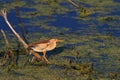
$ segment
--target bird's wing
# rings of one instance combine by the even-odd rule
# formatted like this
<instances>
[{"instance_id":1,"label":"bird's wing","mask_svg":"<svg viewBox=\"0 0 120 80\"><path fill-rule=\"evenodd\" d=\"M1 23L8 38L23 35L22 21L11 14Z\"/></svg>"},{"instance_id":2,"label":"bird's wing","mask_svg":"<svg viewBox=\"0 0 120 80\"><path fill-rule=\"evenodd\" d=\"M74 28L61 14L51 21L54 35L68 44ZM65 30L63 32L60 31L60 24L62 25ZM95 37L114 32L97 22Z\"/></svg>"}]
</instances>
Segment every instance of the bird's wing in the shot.
<instances>
[{"instance_id":1,"label":"bird's wing","mask_svg":"<svg viewBox=\"0 0 120 80\"><path fill-rule=\"evenodd\" d=\"M46 42L46 46L41 50L46 50L46 48L50 45L49 41L47 44Z\"/></svg>"},{"instance_id":2,"label":"bird's wing","mask_svg":"<svg viewBox=\"0 0 120 80\"><path fill-rule=\"evenodd\" d=\"M40 52L41 52L45 50L46 50L46 49L49 45L51 43L45 43L47 44L42 43L44 44L38 44L35 46L30 47L35 51Z\"/></svg>"}]
</instances>

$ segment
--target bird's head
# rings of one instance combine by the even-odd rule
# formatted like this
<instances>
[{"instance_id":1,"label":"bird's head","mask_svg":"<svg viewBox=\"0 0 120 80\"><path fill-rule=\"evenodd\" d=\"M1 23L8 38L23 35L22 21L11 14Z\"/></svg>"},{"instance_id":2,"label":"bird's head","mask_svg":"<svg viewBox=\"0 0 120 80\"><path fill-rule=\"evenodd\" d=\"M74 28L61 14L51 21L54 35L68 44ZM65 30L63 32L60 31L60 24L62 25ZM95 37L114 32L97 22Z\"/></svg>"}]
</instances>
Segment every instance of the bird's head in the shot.
<instances>
[{"instance_id":1,"label":"bird's head","mask_svg":"<svg viewBox=\"0 0 120 80\"><path fill-rule=\"evenodd\" d=\"M51 42L63 42L65 40L53 39L48 40Z\"/></svg>"}]
</instances>

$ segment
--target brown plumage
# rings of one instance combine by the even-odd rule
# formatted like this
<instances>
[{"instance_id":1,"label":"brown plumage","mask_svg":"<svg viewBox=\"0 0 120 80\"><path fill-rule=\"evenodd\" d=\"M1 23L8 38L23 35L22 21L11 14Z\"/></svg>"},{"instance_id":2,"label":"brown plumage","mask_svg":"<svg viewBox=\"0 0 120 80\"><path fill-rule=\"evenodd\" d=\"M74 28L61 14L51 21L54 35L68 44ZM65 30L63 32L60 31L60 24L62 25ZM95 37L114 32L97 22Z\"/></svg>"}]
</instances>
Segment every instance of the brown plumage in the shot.
<instances>
[{"instance_id":1,"label":"brown plumage","mask_svg":"<svg viewBox=\"0 0 120 80\"><path fill-rule=\"evenodd\" d=\"M56 44L57 42L62 42L63 40L58 40L58 39L50 39L51 40L41 41L41 42L36 42L36 43L29 44L29 48L32 49L33 51L35 51L35 52L42 52L43 54L43 58L46 59L46 60L49 61L46 59L46 53L47 51L50 51L56 48ZM49 62L48 63L49 63Z\"/></svg>"},{"instance_id":2,"label":"brown plumage","mask_svg":"<svg viewBox=\"0 0 120 80\"><path fill-rule=\"evenodd\" d=\"M45 41L41 41L29 44L29 47L32 47L38 44L45 43L49 42L49 40L43 40Z\"/></svg>"}]
</instances>

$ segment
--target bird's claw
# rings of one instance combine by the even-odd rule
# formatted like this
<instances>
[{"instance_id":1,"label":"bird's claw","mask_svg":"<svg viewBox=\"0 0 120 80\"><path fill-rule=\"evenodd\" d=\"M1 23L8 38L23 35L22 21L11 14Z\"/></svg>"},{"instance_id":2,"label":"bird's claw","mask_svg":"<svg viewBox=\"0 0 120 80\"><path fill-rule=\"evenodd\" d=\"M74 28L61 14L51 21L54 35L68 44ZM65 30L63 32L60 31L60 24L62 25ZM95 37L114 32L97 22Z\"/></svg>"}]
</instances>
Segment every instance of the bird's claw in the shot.
<instances>
[{"instance_id":1,"label":"bird's claw","mask_svg":"<svg viewBox=\"0 0 120 80\"><path fill-rule=\"evenodd\" d=\"M45 64L51 64L49 61Z\"/></svg>"}]
</instances>

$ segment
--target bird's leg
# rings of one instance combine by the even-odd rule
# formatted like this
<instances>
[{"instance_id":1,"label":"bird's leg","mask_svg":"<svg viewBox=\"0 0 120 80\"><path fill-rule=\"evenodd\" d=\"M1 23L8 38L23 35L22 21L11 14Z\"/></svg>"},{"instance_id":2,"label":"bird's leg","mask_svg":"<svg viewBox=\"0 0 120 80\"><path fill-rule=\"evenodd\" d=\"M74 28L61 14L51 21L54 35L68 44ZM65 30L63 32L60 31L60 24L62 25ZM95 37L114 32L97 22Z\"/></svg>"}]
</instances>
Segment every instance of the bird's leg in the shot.
<instances>
[{"instance_id":1,"label":"bird's leg","mask_svg":"<svg viewBox=\"0 0 120 80\"><path fill-rule=\"evenodd\" d=\"M42 57L34 51L32 51L32 54L35 56L33 57L31 62L33 62L35 59L40 61L41 60L42 60L46 63L48 64L49 63L47 59L45 58L47 57ZM46 53L45 52L45 54L46 54ZM45 56L45 55L44 54L44 56Z\"/></svg>"},{"instance_id":2,"label":"bird's leg","mask_svg":"<svg viewBox=\"0 0 120 80\"><path fill-rule=\"evenodd\" d=\"M30 54L29 52L28 57L30 63L33 63L34 60L34 56L31 55L33 54L33 50L30 50ZM32 57L32 60L31 58Z\"/></svg>"},{"instance_id":3,"label":"bird's leg","mask_svg":"<svg viewBox=\"0 0 120 80\"><path fill-rule=\"evenodd\" d=\"M46 51L43 51L43 58L47 64L49 64L51 63L47 60L46 55Z\"/></svg>"},{"instance_id":4,"label":"bird's leg","mask_svg":"<svg viewBox=\"0 0 120 80\"><path fill-rule=\"evenodd\" d=\"M31 63L31 61L30 57L33 52L32 50L27 51L30 53L28 55L27 53L27 58L24 64L24 68L27 64L27 63Z\"/></svg>"},{"instance_id":5,"label":"bird's leg","mask_svg":"<svg viewBox=\"0 0 120 80\"><path fill-rule=\"evenodd\" d=\"M33 56L31 61L29 62L33 63L36 58L37 57Z\"/></svg>"}]
</instances>

